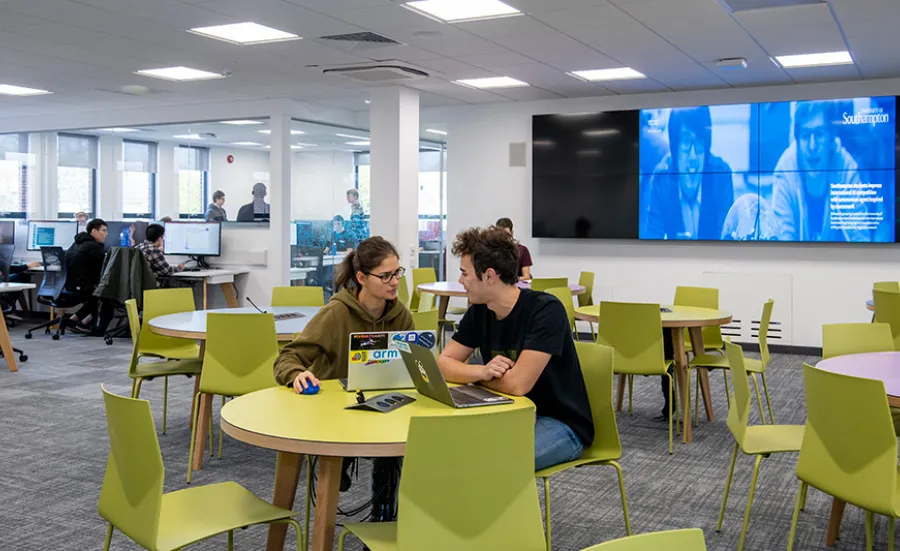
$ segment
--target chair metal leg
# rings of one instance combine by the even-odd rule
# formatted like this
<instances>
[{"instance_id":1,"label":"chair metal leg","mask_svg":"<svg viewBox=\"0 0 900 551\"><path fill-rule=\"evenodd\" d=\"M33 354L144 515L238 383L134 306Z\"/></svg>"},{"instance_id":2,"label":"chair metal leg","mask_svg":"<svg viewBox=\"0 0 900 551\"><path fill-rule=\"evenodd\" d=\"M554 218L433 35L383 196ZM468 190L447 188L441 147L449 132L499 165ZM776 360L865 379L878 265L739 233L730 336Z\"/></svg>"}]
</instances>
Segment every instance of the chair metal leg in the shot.
<instances>
[{"instance_id":1,"label":"chair metal leg","mask_svg":"<svg viewBox=\"0 0 900 551\"><path fill-rule=\"evenodd\" d=\"M669 455L673 454L674 449L673 448L673 388L675 384L672 376L665 372L665 376L669 378L669 449Z\"/></svg>"},{"instance_id":2,"label":"chair metal leg","mask_svg":"<svg viewBox=\"0 0 900 551\"><path fill-rule=\"evenodd\" d=\"M136 383L135 389L133 397L135 399L139 398L141 388L143 379L141 378L137 378Z\"/></svg>"},{"instance_id":3,"label":"chair metal leg","mask_svg":"<svg viewBox=\"0 0 900 551\"><path fill-rule=\"evenodd\" d=\"M338 551L343 551L344 549L344 544L346 536L350 533L347 529L343 529L340 534L338 538Z\"/></svg>"},{"instance_id":4,"label":"chair metal leg","mask_svg":"<svg viewBox=\"0 0 900 551\"><path fill-rule=\"evenodd\" d=\"M228 551L234 551L234 533L231 529L228 533Z\"/></svg>"},{"instance_id":5,"label":"chair metal leg","mask_svg":"<svg viewBox=\"0 0 900 551\"><path fill-rule=\"evenodd\" d=\"M870 511L865 511L865 524L866 546L866 551L872 551L873 549L874 531L875 517L874 513Z\"/></svg>"},{"instance_id":6,"label":"chair metal leg","mask_svg":"<svg viewBox=\"0 0 900 551\"><path fill-rule=\"evenodd\" d=\"M760 376L761 377L765 395L767 407L769 413L769 417L770 423L774 425L775 423L770 397L766 381L765 373L761 373Z\"/></svg>"},{"instance_id":7,"label":"chair metal leg","mask_svg":"<svg viewBox=\"0 0 900 551\"><path fill-rule=\"evenodd\" d=\"M132 385L131 398L136 398L135 392L136 390L136 385L137 379L135 378L136 379L132 379Z\"/></svg>"},{"instance_id":8,"label":"chair metal leg","mask_svg":"<svg viewBox=\"0 0 900 551\"><path fill-rule=\"evenodd\" d=\"M633 414L633 403L632 399L633 395L633 387L634 375L627 375L628 382L629 396L629 414Z\"/></svg>"},{"instance_id":9,"label":"chair metal leg","mask_svg":"<svg viewBox=\"0 0 900 551\"><path fill-rule=\"evenodd\" d=\"M545 523L546 527L545 529L546 547L547 551L551 551L552 547L551 540L551 523L550 486L549 477L543 477L544 487L545 515Z\"/></svg>"},{"instance_id":10,"label":"chair metal leg","mask_svg":"<svg viewBox=\"0 0 900 551\"><path fill-rule=\"evenodd\" d=\"M214 427L212 411L210 415L208 430L208 442L209 454L210 458L214 457L215 451L213 444L214 440L213 441L214 434L213 429ZM212 408L212 395L210 398L210 411Z\"/></svg>"},{"instance_id":11,"label":"chair metal leg","mask_svg":"<svg viewBox=\"0 0 900 551\"><path fill-rule=\"evenodd\" d=\"M726 399L728 408L730 409L730 393L728 381L728 369L722 369L723 374L724 378L724 382L726 395Z\"/></svg>"},{"instance_id":12,"label":"chair metal leg","mask_svg":"<svg viewBox=\"0 0 900 551\"><path fill-rule=\"evenodd\" d=\"M626 534L631 537L632 531L630 521L630 517L627 504L626 493L624 483L624 478L622 470L619 464L614 461L609 462L609 464L616 468L618 478L621 497L626 530Z\"/></svg>"},{"instance_id":13,"label":"chair metal leg","mask_svg":"<svg viewBox=\"0 0 900 551\"><path fill-rule=\"evenodd\" d=\"M167 403L168 381L168 377L163 377L164 383L163 409L162 426L162 434L166 434L167 410Z\"/></svg>"},{"instance_id":14,"label":"chair metal leg","mask_svg":"<svg viewBox=\"0 0 900 551\"><path fill-rule=\"evenodd\" d=\"M888 551L894 551L895 546L894 541L895 517L891 516L889 519L889 523L888 546Z\"/></svg>"},{"instance_id":15,"label":"chair metal leg","mask_svg":"<svg viewBox=\"0 0 900 551\"><path fill-rule=\"evenodd\" d=\"M754 497L761 463L763 456L761 455L757 455L751 480L751 484L744 516L744 519L738 546L738 551L742 551L745 538L748 527L752 503Z\"/></svg>"},{"instance_id":16,"label":"chair metal leg","mask_svg":"<svg viewBox=\"0 0 900 551\"><path fill-rule=\"evenodd\" d=\"M294 528L296 532L296 539L297 551L303 551L306 546L306 539L302 528L297 521L292 518L288 518L280 520L274 521L271 524L288 524ZM342 537L346 531L345 529L340 536Z\"/></svg>"},{"instance_id":17,"label":"chair metal leg","mask_svg":"<svg viewBox=\"0 0 900 551\"><path fill-rule=\"evenodd\" d=\"M221 459L223 458L223 431L220 425L219 435L218 454L218 458ZM222 407L224 407L226 403L226 398L223 394L222 399ZM221 416L221 409L220 411L220 418Z\"/></svg>"},{"instance_id":18,"label":"chair metal leg","mask_svg":"<svg viewBox=\"0 0 900 551\"><path fill-rule=\"evenodd\" d=\"M305 522L305 532L306 536L304 540L303 550L305 551L308 547L308 537L310 533L310 526L312 499L312 460L308 454L306 457L307 468L306 477L306 499Z\"/></svg>"},{"instance_id":19,"label":"chair metal leg","mask_svg":"<svg viewBox=\"0 0 900 551\"><path fill-rule=\"evenodd\" d=\"M807 500L807 495L809 486L808 485L804 485L802 489L802 498L801 502L800 507L801 510L805 511L806 504Z\"/></svg>"},{"instance_id":20,"label":"chair metal leg","mask_svg":"<svg viewBox=\"0 0 900 551\"><path fill-rule=\"evenodd\" d=\"M200 399L200 392L195 397L194 405L192 413L192 427L190 444L189 449L189 458L186 482L190 484L191 482L193 466L193 460L195 444L196 432L199 419L198 419Z\"/></svg>"},{"instance_id":21,"label":"chair metal leg","mask_svg":"<svg viewBox=\"0 0 900 551\"><path fill-rule=\"evenodd\" d=\"M762 424L766 424L766 418L765 420L762 404L761 397L757 380L755 373L751 373L750 375L752 379L754 385L757 401L761 419Z\"/></svg>"},{"instance_id":22,"label":"chair metal leg","mask_svg":"<svg viewBox=\"0 0 900 551\"><path fill-rule=\"evenodd\" d=\"M110 523L107 530L103 551L109 551L111 543L111 539L113 534L114 528L112 524Z\"/></svg>"},{"instance_id":23,"label":"chair metal leg","mask_svg":"<svg viewBox=\"0 0 900 551\"><path fill-rule=\"evenodd\" d=\"M793 544L795 539L796 529L802 497L805 493L808 486L805 482L801 482L797 497L793 514L787 551L792 551Z\"/></svg>"},{"instance_id":24,"label":"chair metal leg","mask_svg":"<svg viewBox=\"0 0 900 551\"><path fill-rule=\"evenodd\" d=\"M694 395L695 406L694 421L694 426L699 428L699 414L700 388L700 374L699 370L693 370L696 371L695 397ZM688 374L692 371L689 369ZM690 381L690 375L689 378Z\"/></svg>"},{"instance_id":25,"label":"chair metal leg","mask_svg":"<svg viewBox=\"0 0 900 551\"><path fill-rule=\"evenodd\" d=\"M739 447L737 441L734 446L729 472L727 479L721 507L716 529L717 532L721 532L725 512L731 484L733 479L733 474Z\"/></svg>"}]
</instances>

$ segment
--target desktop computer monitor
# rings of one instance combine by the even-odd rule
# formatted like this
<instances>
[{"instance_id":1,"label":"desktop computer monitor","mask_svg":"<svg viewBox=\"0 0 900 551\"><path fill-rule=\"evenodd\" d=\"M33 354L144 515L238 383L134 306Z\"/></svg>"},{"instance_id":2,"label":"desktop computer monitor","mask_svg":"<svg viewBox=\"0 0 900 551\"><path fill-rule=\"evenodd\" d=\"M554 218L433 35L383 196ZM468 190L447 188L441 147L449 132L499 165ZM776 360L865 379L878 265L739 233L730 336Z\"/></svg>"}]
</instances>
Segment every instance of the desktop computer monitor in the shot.
<instances>
[{"instance_id":1,"label":"desktop computer monitor","mask_svg":"<svg viewBox=\"0 0 900 551\"><path fill-rule=\"evenodd\" d=\"M77 221L65 221L30 220L28 223L26 249L30 251L37 251L44 247L53 246L60 247L67 249L73 244L77 229Z\"/></svg>"},{"instance_id":2,"label":"desktop computer monitor","mask_svg":"<svg viewBox=\"0 0 900 551\"><path fill-rule=\"evenodd\" d=\"M146 231L149 223L142 221L107 221L108 236L104 244L104 249L107 251L113 247L133 247L138 245L146 239Z\"/></svg>"},{"instance_id":3,"label":"desktop computer monitor","mask_svg":"<svg viewBox=\"0 0 900 551\"><path fill-rule=\"evenodd\" d=\"M221 224L217 222L179 222L165 222L165 239L164 254L186 255L198 257L215 256L221 256Z\"/></svg>"}]
</instances>

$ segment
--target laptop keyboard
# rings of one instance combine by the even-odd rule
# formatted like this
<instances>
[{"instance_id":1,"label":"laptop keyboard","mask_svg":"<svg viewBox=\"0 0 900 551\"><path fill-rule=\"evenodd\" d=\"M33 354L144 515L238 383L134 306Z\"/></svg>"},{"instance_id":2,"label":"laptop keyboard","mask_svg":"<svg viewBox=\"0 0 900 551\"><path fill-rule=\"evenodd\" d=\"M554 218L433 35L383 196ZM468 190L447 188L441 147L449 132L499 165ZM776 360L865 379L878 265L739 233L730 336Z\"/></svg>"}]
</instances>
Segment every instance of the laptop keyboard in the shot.
<instances>
[{"instance_id":1,"label":"laptop keyboard","mask_svg":"<svg viewBox=\"0 0 900 551\"><path fill-rule=\"evenodd\" d=\"M458 405L470 405L481 404L484 402L483 398L473 396L457 388L450 388L450 392L454 402Z\"/></svg>"}]
</instances>

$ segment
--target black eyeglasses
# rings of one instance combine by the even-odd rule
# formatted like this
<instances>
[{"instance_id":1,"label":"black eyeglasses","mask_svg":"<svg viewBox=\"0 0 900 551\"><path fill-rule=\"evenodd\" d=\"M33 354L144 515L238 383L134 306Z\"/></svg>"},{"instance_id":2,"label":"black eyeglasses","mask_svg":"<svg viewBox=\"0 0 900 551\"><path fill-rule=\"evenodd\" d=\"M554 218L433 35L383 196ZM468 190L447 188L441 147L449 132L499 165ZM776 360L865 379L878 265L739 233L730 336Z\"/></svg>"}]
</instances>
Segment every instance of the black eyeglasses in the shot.
<instances>
[{"instance_id":1,"label":"black eyeglasses","mask_svg":"<svg viewBox=\"0 0 900 551\"><path fill-rule=\"evenodd\" d=\"M406 270L402 267L396 271L391 273L375 274L370 272L366 272L366 275L372 276L380 279L385 284L389 283L392 279L396 278L398 280L404 277Z\"/></svg>"}]
</instances>

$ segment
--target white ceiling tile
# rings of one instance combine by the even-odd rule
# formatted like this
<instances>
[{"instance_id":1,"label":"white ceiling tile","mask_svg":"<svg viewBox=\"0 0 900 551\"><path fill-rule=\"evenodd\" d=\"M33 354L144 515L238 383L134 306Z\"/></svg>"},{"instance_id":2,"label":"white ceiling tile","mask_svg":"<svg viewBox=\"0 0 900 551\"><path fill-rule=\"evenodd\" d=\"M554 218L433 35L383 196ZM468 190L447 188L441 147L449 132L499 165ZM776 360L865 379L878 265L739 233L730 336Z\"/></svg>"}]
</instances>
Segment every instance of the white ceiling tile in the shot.
<instances>
[{"instance_id":1,"label":"white ceiling tile","mask_svg":"<svg viewBox=\"0 0 900 551\"><path fill-rule=\"evenodd\" d=\"M42 19L27 15L21 14L3 9L0 6L0 30L15 29L49 22L45 19Z\"/></svg>"},{"instance_id":2,"label":"white ceiling tile","mask_svg":"<svg viewBox=\"0 0 900 551\"><path fill-rule=\"evenodd\" d=\"M549 99L558 99L564 97L560 94L547 90L535 87L522 87L520 88L515 88L501 89L494 91L499 95L515 101L533 101Z\"/></svg>"},{"instance_id":3,"label":"white ceiling tile","mask_svg":"<svg viewBox=\"0 0 900 551\"><path fill-rule=\"evenodd\" d=\"M279 0L255 0L251 3L244 0L213 0L198 5L206 9L231 16L243 21L251 21L272 27L307 38L358 32L362 31L360 27L346 23L332 17Z\"/></svg>"},{"instance_id":4,"label":"white ceiling tile","mask_svg":"<svg viewBox=\"0 0 900 551\"><path fill-rule=\"evenodd\" d=\"M132 14L144 11L146 11L151 4L154 9L182 5L179 0L152 0L149 2L146 0L74 0L78 3L87 5L98 8L124 13L128 13Z\"/></svg>"},{"instance_id":5,"label":"white ceiling tile","mask_svg":"<svg viewBox=\"0 0 900 551\"><path fill-rule=\"evenodd\" d=\"M607 0L555 0L551 1L545 0L505 0L506 3L526 13L542 13L552 11L561 11L586 7L594 7L608 4Z\"/></svg>"},{"instance_id":6,"label":"white ceiling tile","mask_svg":"<svg viewBox=\"0 0 900 551\"><path fill-rule=\"evenodd\" d=\"M837 25L826 4L818 4L785 8L740 12L734 15L752 36L773 56L845 50L846 46Z\"/></svg>"},{"instance_id":7,"label":"white ceiling tile","mask_svg":"<svg viewBox=\"0 0 900 551\"><path fill-rule=\"evenodd\" d=\"M436 58L432 59L422 60L415 64L429 70L436 71L443 74L464 72L474 69L472 65L450 58Z\"/></svg>"},{"instance_id":8,"label":"white ceiling tile","mask_svg":"<svg viewBox=\"0 0 900 551\"><path fill-rule=\"evenodd\" d=\"M859 78L858 68L854 65L839 65L841 66L817 67L812 67L792 69L786 71L795 82L821 82L847 80Z\"/></svg>"},{"instance_id":9,"label":"white ceiling tile","mask_svg":"<svg viewBox=\"0 0 900 551\"><path fill-rule=\"evenodd\" d=\"M139 17L145 20L152 21L179 29L186 29L207 26L227 24L239 22L237 18L212 11L193 5L182 5L156 9L139 13Z\"/></svg>"},{"instance_id":10,"label":"white ceiling tile","mask_svg":"<svg viewBox=\"0 0 900 551\"><path fill-rule=\"evenodd\" d=\"M470 33L487 38L508 35L514 35L529 34L545 32L547 29L546 25L537 19L527 16L518 16L463 22L454 25L455 27Z\"/></svg>"},{"instance_id":11,"label":"white ceiling tile","mask_svg":"<svg viewBox=\"0 0 900 551\"><path fill-rule=\"evenodd\" d=\"M470 65L486 69L502 68L507 66L535 62L533 59L511 51L507 51L491 54L487 54L472 56L465 56L457 57L458 60Z\"/></svg>"}]
</instances>

